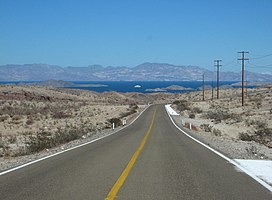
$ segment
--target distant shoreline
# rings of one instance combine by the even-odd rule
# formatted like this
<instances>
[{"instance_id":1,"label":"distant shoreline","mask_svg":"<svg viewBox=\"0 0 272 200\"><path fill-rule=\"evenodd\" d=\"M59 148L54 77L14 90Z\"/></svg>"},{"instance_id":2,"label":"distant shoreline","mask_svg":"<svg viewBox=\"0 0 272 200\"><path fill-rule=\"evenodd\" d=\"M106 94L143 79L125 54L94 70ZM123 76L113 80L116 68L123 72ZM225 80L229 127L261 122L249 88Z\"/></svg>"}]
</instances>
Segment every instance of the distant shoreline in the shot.
<instances>
[{"instance_id":1,"label":"distant shoreline","mask_svg":"<svg viewBox=\"0 0 272 200\"><path fill-rule=\"evenodd\" d=\"M21 85L35 85L49 87L53 87L87 90L98 92L108 92L112 91L125 93L128 92L151 93L163 92L172 93L183 93L193 91L197 91L202 90L202 81L141 81L65 81L49 80L47 81L8 81L0 82L0 86L8 84ZM227 88L239 88L242 86L236 81L220 81L220 89ZM252 84L254 82L248 82L247 87L252 88L263 86L267 86L272 85L272 83L263 82L259 82ZM205 81L205 90L212 87L212 81ZM141 85L141 88L135 88L134 85ZM216 86L215 81L213 83L215 88Z\"/></svg>"}]
</instances>

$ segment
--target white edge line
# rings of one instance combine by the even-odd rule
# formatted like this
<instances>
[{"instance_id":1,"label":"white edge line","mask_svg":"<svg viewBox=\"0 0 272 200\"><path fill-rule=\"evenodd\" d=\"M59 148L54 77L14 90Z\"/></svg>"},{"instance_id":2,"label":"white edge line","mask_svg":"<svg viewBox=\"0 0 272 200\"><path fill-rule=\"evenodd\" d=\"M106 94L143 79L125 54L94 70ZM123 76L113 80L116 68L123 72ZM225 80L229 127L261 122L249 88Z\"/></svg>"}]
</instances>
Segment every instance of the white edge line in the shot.
<instances>
[{"instance_id":1,"label":"white edge line","mask_svg":"<svg viewBox=\"0 0 272 200\"><path fill-rule=\"evenodd\" d=\"M126 126L122 127L122 128L111 133L107 135L103 136L99 138L97 138L88 142L78 145L62 151L52 154L30 162L24 164L7 170L2 172L0 172L0 176L25 167L30 165L41 161L58 155L64 153L81 147L95 142L99 140L103 139L116 133L128 127L134 123L150 106L149 104L128 126Z\"/></svg>"},{"instance_id":2,"label":"white edge line","mask_svg":"<svg viewBox=\"0 0 272 200\"><path fill-rule=\"evenodd\" d=\"M245 173L256 181L267 189L271 192L272 192L272 187L264 181L251 172L246 169L240 165L236 161L231 159L219 152L207 145L193 137L187 133L177 126L168 112L166 108L165 108L168 115L171 121L179 131L180 131L188 137L201 145L205 147L211 151L229 162L234 165Z\"/></svg>"}]
</instances>

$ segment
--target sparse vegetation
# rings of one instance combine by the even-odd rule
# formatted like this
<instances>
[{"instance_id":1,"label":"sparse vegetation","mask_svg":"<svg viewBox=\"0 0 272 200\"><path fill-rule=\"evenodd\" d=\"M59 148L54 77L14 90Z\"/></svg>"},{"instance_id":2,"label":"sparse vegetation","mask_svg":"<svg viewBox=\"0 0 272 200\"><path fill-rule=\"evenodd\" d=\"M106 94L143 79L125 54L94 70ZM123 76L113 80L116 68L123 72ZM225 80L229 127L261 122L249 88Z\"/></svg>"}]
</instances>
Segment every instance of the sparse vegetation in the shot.
<instances>
[{"instance_id":1,"label":"sparse vegetation","mask_svg":"<svg viewBox=\"0 0 272 200\"><path fill-rule=\"evenodd\" d=\"M238 115L229 113L230 112L219 110L215 111L209 111L202 115L204 116L204 117L209 119L213 119L215 123L219 123L224 120L231 119L238 121L240 120Z\"/></svg>"},{"instance_id":2,"label":"sparse vegetation","mask_svg":"<svg viewBox=\"0 0 272 200\"><path fill-rule=\"evenodd\" d=\"M240 132L238 137L239 137L240 140L245 141L250 141L254 140L252 135L250 135L246 132Z\"/></svg>"},{"instance_id":3,"label":"sparse vegetation","mask_svg":"<svg viewBox=\"0 0 272 200\"><path fill-rule=\"evenodd\" d=\"M195 118L195 114L194 113L190 113L189 115L189 119L190 118L194 119Z\"/></svg>"},{"instance_id":4,"label":"sparse vegetation","mask_svg":"<svg viewBox=\"0 0 272 200\"><path fill-rule=\"evenodd\" d=\"M212 130L212 126L211 126L208 124L201 124L200 127L202 129L206 132L211 132Z\"/></svg>"},{"instance_id":5,"label":"sparse vegetation","mask_svg":"<svg viewBox=\"0 0 272 200\"><path fill-rule=\"evenodd\" d=\"M198 107L194 107L192 110L192 112L200 114L198 113L202 113L202 110Z\"/></svg>"},{"instance_id":6,"label":"sparse vegetation","mask_svg":"<svg viewBox=\"0 0 272 200\"><path fill-rule=\"evenodd\" d=\"M47 88L41 88L34 86L11 86L7 85L0 88L0 129L5 135L1 136L0 145L0 156L18 156L36 152L54 147L82 137L87 137L111 126L111 122L115 122L115 126L120 126L122 117L130 121L130 116L138 111L139 107L135 102L145 102L140 100L135 101L135 99L129 97L115 92L109 92L101 95L88 91L78 90Z\"/></svg>"},{"instance_id":7,"label":"sparse vegetation","mask_svg":"<svg viewBox=\"0 0 272 200\"><path fill-rule=\"evenodd\" d=\"M213 127L212 132L215 136L221 136L222 134L222 132L218 129L214 128Z\"/></svg>"}]
</instances>

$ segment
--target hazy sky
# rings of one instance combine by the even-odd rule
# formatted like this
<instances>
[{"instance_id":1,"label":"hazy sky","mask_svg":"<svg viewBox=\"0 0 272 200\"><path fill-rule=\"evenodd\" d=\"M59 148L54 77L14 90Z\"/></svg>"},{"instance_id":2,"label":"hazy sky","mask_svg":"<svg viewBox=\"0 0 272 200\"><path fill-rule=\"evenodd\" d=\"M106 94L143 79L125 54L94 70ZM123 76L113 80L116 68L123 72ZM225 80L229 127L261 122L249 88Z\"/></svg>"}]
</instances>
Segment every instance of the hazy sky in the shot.
<instances>
[{"instance_id":1,"label":"hazy sky","mask_svg":"<svg viewBox=\"0 0 272 200\"><path fill-rule=\"evenodd\" d=\"M272 0L151 0L10 0L0 0L0 65L7 64L43 63L64 66L85 66L93 64L100 64L104 66L135 66L144 62L164 62L179 65L195 65L213 70L214 59L222 59L222 71L240 71L241 65L237 61L238 56L237 51L245 50L251 52L248 56L251 60L246 64L247 70L263 72L272 72Z\"/></svg>"}]
</instances>

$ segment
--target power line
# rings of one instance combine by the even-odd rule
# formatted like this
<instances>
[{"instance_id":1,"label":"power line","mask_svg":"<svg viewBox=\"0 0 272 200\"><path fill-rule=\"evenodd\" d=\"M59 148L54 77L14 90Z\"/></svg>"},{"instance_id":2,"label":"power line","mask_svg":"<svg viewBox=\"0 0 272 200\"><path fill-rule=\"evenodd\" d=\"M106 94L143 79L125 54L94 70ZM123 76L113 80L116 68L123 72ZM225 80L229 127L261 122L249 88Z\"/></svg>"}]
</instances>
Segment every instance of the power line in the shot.
<instances>
[{"instance_id":1,"label":"power line","mask_svg":"<svg viewBox=\"0 0 272 200\"><path fill-rule=\"evenodd\" d=\"M237 58L234 58L234 59L230 61L223 65L226 66L230 65L234 63L234 60L235 62Z\"/></svg>"},{"instance_id":2,"label":"power line","mask_svg":"<svg viewBox=\"0 0 272 200\"><path fill-rule=\"evenodd\" d=\"M254 67L263 68L271 68L272 66L272 64L264 65L258 65L251 63L247 63L250 65Z\"/></svg>"},{"instance_id":3,"label":"power line","mask_svg":"<svg viewBox=\"0 0 272 200\"><path fill-rule=\"evenodd\" d=\"M253 60L260 59L267 57L272 56L272 53L269 54L257 57L250 58Z\"/></svg>"}]
</instances>

